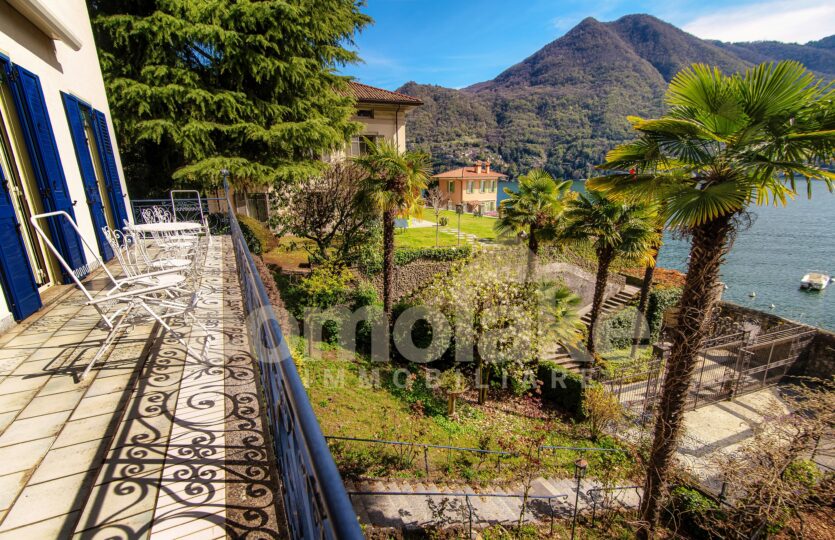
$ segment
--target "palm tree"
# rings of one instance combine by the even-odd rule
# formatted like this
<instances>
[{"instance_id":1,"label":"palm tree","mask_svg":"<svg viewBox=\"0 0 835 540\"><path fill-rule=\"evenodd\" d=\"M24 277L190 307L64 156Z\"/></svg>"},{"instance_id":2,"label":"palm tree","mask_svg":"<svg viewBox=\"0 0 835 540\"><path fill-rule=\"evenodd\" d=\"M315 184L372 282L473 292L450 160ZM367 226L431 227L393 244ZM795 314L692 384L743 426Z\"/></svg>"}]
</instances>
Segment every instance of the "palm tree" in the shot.
<instances>
[{"instance_id":1,"label":"palm tree","mask_svg":"<svg viewBox=\"0 0 835 540\"><path fill-rule=\"evenodd\" d=\"M822 167L829 165L835 154L835 89L819 81L798 62L765 63L740 74L724 75L719 69L697 64L682 71L671 81L666 97L669 113L657 120L629 119L640 136L635 142L624 144L609 153L604 167L613 171L634 169L636 174L616 173L593 180L593 188L605 190L611 197L660 202L665 210L668 225L691 235L690 262L680 304L677 324L670 336L671 346L659 404L642 505L642 536L648 537L658 521L662 495L682 428L683 409L699 351L707 333L721 265L750 204L784 204L796 195L796 178L805 179L811 197L811 179L824 180L831 192L835 175Z\"/></svg>"},{"instance_id":2,"label":"palm tree","mask_svg":"<svg viewBox=\"0 0 835 540\"><path fill-rule=\"evenodd\" d=\"M387 141L378 142L366 141L368 145L368 154L354 158L354 162L363 169L365 175L359 196L362 201L369 204L381 214L383 223L384 285L384 310L387 316L391 316L393 301L394 251L395 218L399 215L404 216L419 214L422 190L425 189L428 176L428 158L424 153L410 152L401 153L396 146Z\"/></svg>"},{"instance_id":3,"label":"palm tree","mask_svg":"<svg viewBox=\"0 0 835 540\"><path fill-rule=\"evenodd\" d=\"M507 188L503 191L509 196L501 205L501 216L494 225L499 234L514 233L524 233L528 238L527 280L533 279L536 269L540 242L553 236L554 227L565 207L565 197L571 186L571 181L556 181L546 172L540 169L535 169L519 178L519 188L517 193Z\"/></svg>"},{"instance_id":4,"label":"palm tree","mask_svg":"<svg viewBox=\"0 0 835 540\"><path fill-rule=\"evenodd\" d=\"M567 222L560 236L564 240L581 243L591 242L598 263L586 347L592 357L595 353L595 328L600 315L611 264L617 256L627 260L646 262L650 258L654 247L658 241L658 234L655 229L655 216L652 206L640 204L628 204L612 201L596 191L588 191L569 203L565 216Z\"/></svg>"}]
</instances>

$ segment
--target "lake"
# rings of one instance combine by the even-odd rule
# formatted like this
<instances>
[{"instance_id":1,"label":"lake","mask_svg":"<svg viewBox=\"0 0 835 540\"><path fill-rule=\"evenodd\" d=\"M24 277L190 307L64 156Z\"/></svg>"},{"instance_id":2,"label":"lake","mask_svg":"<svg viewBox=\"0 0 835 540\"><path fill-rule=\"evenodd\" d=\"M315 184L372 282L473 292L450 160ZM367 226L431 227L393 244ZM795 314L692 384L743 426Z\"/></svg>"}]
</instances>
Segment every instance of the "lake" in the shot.
<instances>
[{"instance_id":1,"label":"lake","mask_svg":"<svg viewBox=\"0 0 835 540\"><path fill-rule=\"evenodd\" d=\"M809 271L819 271L835 276L835 195L829 193L823 182L813 182L813 199L806 198L805 184L799 184L800 194L785 207L751 207L756 219L748 230L740 232L722 268L722 280L728 287L724 294L724 300L763 311L767 311L808 324L835 330L835 282L822 292L799 290L800 278ZM667 234L657 262L662 267L686 271L690 243ZM575 182L573 189L577 191L585 190L582 182ZM503 186L515 189L516 183L503 181ZM754 291L755 297L748 296Z\"/></svg>"}]
</instances>

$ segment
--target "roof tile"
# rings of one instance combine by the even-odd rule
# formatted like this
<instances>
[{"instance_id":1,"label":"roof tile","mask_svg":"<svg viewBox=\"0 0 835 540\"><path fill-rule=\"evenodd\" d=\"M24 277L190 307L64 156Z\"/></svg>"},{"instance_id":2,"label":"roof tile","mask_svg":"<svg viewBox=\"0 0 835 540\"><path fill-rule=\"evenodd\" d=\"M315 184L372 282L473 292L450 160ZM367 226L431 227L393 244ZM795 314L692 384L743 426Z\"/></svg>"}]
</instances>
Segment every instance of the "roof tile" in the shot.
<instances>
[{"instance_id":1,"label":"roof tile","mask_svg":"<svg viewBox=\"0 0 835 540\"><path fill-rule=\"evenodd\" d=\"M407 105L422 105L423 103L420 99L398 92L391 91L367 85L353 81L348 81L348 91L358 102L375 103L387 103Z\"/></svg>"}]
</instances>

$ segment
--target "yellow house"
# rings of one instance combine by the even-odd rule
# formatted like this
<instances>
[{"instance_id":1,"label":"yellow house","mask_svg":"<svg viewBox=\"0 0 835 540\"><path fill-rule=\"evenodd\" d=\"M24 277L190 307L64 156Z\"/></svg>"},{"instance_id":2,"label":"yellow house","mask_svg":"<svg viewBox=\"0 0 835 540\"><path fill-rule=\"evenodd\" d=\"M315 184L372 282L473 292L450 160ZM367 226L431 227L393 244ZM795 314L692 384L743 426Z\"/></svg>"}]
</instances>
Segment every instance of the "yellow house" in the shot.
<instances>
[{"instance_id":1,"label":"yellow house","mask_svg":"<svg viewBox=\"0 0 835 540\"><path fill-rule=\"evenodd\" d=\"M495 212L497 208L498 186L500 180L507 176L491 169L490 161L478 161L472 166L459 168L436 174L432 178L438 182L439 189L446 199L448 207L453 207L463 203L465 212L475 212L478 208L483 212Z\"/></svg>"}]
</instances>

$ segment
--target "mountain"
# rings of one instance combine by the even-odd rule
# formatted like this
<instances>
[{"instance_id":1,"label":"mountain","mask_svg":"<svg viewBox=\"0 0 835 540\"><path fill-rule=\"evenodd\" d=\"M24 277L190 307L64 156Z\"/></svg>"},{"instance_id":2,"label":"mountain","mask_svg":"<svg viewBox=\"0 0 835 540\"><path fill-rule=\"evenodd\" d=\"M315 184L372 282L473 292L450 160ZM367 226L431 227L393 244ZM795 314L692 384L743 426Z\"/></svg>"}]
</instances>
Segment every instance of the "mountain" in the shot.
<instances>
[{"instance_id":1,"label":"mountain","mask_svg":"<svg viewBox=\"0 0 835 540\"><path fill-rule=\"evenodd\" d=\"M460 166L478 159L491 159L495 169L515 177L534 167L543 167L557 177L586 178L610 148L633 137L626 115L655 116L663 112L663 96L668 83L679 70L693 63L700 62L718 66L725 72L737 72L766 60L797 59L827 79L835 78L835 36L803 45L766 42L733 44L702 40L652 16L628 15L608 24L587 17L567 33L493 79L460 90L409 82L397 90L421 99L425 104L409 114L409 146L429 150L436 170Z\"/></svg>"}]
</instances>

